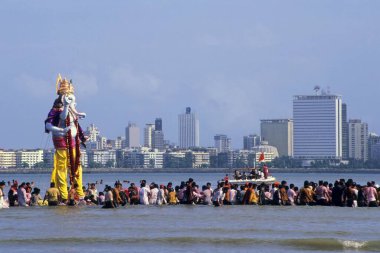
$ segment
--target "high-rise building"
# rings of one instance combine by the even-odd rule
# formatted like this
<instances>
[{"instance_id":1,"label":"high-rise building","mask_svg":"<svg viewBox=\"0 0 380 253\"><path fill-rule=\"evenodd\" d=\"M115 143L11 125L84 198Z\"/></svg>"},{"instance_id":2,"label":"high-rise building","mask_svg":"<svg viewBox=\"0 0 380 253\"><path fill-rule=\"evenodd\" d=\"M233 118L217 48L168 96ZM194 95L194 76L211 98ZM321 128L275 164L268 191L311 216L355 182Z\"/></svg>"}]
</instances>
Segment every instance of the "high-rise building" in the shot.
<instances>
[{"instance_id":1,"label":"high-rise building","mask_svg":"<svg viewBox=\"0 0 380 253\"><path fill-rule=\"evenodd\" d=\"M347 113L347 104L343 103L342 104L342 157L345 161L346 160L349 158L349 144L348 129L348 125L347 118L348 120Z\"/></svg>"},{"instance_id":2,"label":"high-rise building","mask_svg":"<svg viewBox=\"0 0 380 253\"><path fill-rule=\"evenodd\" d=\"M217 148L218 153L222 153L226 152L231 151L231 139L226 136L228 135L219 134L214 136L215 146L216 150Z\"/></svg>"},{"instance_id":3,"label":"high-rise building","mask_svg":"<svg viewBox=\"0 0 380 253\"><path fill-rule=\"evenodd\" d=\"M123 147L123 141L125 141L125 138L121 136L118 136L115 141L115 144L114 149L122 149Z\"/></svg>"},{"instance_id":4,"label":"high-rise building","mask_svg":"<svg viewBox=\"0 0 380 253\"><path fill-rule=\"evenodd\" d=\"M162 131L163 127L162 129L162 119L160 118L156 118L155 123L155 130L160 131Z\"/></svg>"},{"instance_id":5,"label":"high-rise building","mask_svg":"<svg viewBox=\"0 0 380 253\"><path fill-rule=\"evenodd\" d=\"M140 147L140 130L138 126L134 123L129 123L127 128L126 129L126 146L129 148L135 148Z\"/></svg>"},{"instance_id":6,"label":"high-rise building","mask_svg":"<svg viewBox=\"0 0 380 253\"><path fill-rule=\"evenodd\" d=\"M182 148L198 147L199 145L199 121L196 115L197 114L192 113L190 107L187 107L185 113L178 116L178 121L179 143L179 147Z\"/></svg>"},{"instance_id":7,"label":"high-rise building","mask_svg":"<svg viewBox=\"0 0 380 253\"><path fill-rule=\"evenodd\" d=\"M262 140L268 142L272 146L276 147L280 156L293 156L293 119L269 119L267 120L261 120L261 136Z\"/></svg>"},{"instance_id":8,"label":"high-rise building","mask_svg":"<svg viewBox=\"0 0 380 253\"><path fill-rule=\"evenodd\" d=\"M102 136L98 136L97 139L97 146L96 144L97 148L96 149L102 150L107 148L107 138Z\"/></svg>"},{"instance_id":9,"label":"high-rise building","mask_svg":"<svg viewBox=\"0 0 380 253\"><path fill-rule=\"evenodd\" d=\"M93 124L90 124L89 128L88 126L87 129L86 134L89 138L88 141L91 142L96 142L100 133L99 129Z\"/></svg>"},{"instance_id":10,"label":"high-rise building","mask_svg":"<svg viewBox=\"0 0 380 253\"><path fill-rule=\"evenodd\" d=\"M293 140L294 146L293 156L296 158L306 160L323 160L342 159L342 96L326 94L317 95L302 95L294 96L293 103L293 132L294 136Z\"/></svg>"},{"instance_id":11,"label":"high-rise building","mask_svg":"<svg viewBox=\"0 0 380 253\"><path fill-rule=\"evenodd\" d=\"M106 149L107 147L107 138L100 135L100 131L99 130L94 124L90 124L85 133L85 135L89 137L88 142L87 140L86 145L88 150L97 149Z\"/></svg>"},{"instance_id":12,"label":"high-rise building","mask_svg":"<svg viewBox=\"0 0 380 253\"><path fill-rule=\"evenodd\" d=\"M362 120L354 119L350 119L348 123L349 141L349 158L355 159L362 160L366 161L368 158L368 124L363 122L360 121Z\"/></svg>"},{"instance_id":13,"label":"high-rise building","mask_svg":"<svg viewBox=\"0 0 380 253\"><path fill-rule=\"evenodd\" d=\"M254 147L260 145L261 141L261 136L259 136L255 134L251 135L245 136L243 138L243 149L246 150L252 150L253 148Z\"/></svg>"},{"instance_id":14,"label":"high-rise building","mask_svg":"<svg viewBox=\"0 0 380 253\"><path fill-rule=\"evenodd\" d=\"M164 134L162 130L162 120L161 118L157 118L155 121L155 130L153 131L152 140L152 147L153 149L164 150L165 146L164 139Z\"/></svg>"},{"instance_id":15,"label":"high-rise building","mask_svg":"<svg viewBox=\"0 0 380 253\"><path fill-rule=\"evenodd\" d=\"M153 133L152 144L152 148L160 151L165 149L165 147L164 136L163 131L155 130Z\"/></svg>"},{"instance_id":16,"label":"high-rise building","mask_svg":"<svg viewBox=\"0 0 380 253\"><path fill-rule=\"evenodd\" d=\"M380 161L380 142L377 143L372 145L371 148L371 159L374 160Z\"/></svg>"},{"instance_id":17,"label":"high-rise building","mask_svg":"<svg viewBox=\"0 0 380 253\"><path fill-rule=\"evenodd\" d=\"M153 133L155 129L155 124L146 124L145 128L144 129L144 147L152 148L152 141Z\"/></svg>"},{"instance_id":18,"label":"high-rise building","mask_svg":"<svg viewBox=\"0 0 380 253\"><path fill-rule=\"evenodd\" d=\"M379 151L378 147L380 144L380 136L374 133L369 133L368 138L368 159L371 160L380 160Z\"/></svg>"}]
</instances>

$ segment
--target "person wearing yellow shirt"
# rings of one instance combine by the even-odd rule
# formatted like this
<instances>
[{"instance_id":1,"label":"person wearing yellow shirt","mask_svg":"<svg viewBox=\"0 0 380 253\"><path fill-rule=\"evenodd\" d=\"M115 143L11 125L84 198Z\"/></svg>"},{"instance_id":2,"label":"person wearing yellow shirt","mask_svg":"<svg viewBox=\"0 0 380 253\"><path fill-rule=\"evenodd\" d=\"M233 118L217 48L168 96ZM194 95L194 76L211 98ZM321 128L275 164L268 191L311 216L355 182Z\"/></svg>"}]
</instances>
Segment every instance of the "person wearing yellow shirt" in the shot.
<instances>
[{"instance_id":1,"label":"person wearing yellow shirt","mask_svg":"<svg viewBox=\"0 0 380 253\"><path fill-rule=\"evenodd\" d=\"M175 205L179 203L179 201L177 197L176 192L175 193L174 189L170 188L169 191L169 199L168 203L171 205Z\"/></svg>"},{"instance_id":2,"label":"person wearing yellow shirt","mask_svg":"<svg viewBox=\"0 0 380 253\"><path fill-rule=\"evenodd\" d=\"M249 204L252 205L257 205L258 203L258 197L256 191L257 185L255 184L253 184L251 190L252 188L252 191L250 195Z\"/></svg>"},{"instance_id":3,"label":"person wearing yellow shirt","mask_svg":"<svg viewBox=\"0 0 380 253\"><path fill-rule=\"evenodd\" d=\"M51 182L50 187L46 192L44 199L44 201L47 200L49 206L57 206L61 198L59 190L55 187L55 183L53 182Z\"/></svg>"}]
</instances>

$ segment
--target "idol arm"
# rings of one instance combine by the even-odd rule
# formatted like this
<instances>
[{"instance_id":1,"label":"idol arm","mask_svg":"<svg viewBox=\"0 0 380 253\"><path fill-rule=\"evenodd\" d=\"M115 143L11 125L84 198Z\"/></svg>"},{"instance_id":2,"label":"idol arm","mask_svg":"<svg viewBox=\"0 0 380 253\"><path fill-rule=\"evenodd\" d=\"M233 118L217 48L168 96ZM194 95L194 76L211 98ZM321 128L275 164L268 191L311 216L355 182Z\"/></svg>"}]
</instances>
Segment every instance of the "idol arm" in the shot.
<instances>
[{"instance_id":1,"label":"idol arm","mask_svg":"<svg viewBox=\"0 0 380 253\"><path fill-rule=\"evenodd\" d=\"M46 125L45 125L47 130L50 132L57 133L67 133L70 129L71 127L70 126L65 128L62 128L54 126L50 123L46 123Z\"/></svg>"}]
</instances>

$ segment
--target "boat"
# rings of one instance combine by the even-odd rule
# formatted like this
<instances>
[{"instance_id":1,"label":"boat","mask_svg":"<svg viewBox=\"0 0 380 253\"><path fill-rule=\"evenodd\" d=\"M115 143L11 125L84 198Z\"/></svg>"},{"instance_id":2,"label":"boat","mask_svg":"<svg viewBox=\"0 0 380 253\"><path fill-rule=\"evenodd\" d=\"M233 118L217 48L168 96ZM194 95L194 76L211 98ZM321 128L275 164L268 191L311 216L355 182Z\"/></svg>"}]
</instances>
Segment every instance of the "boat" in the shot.
<instances>
[{"instance_id":1,"label":"boat","mask_svg":"<svg viewBox=\"0 0 380 253\"><path fill-rule=\"evenodd\" d=\"M270 175L269 174L266 178L262 170L257 168L253 168L249 174L250 175L246 175L246 173L241 174L240 171L236 170L233 176L233 179L228 179L230 178L226 177L222 180L219 180L218 183L227 181L227 179L230 184L243 185L248 184L250 183L258 185L263 184L267 185L271 185L275 183L276 182L276 178ZM267 171L267 166L266 169Z\"/></svg>"},{"instance_id":2,"label":"boat","mask_svg":"<svg viewBox=\"0 0 380 253\"><path fill-rule=\"evenodd\" d=\"M245 179L234 179L228 180L229 183L235 185L233 184L239 185L243 185L251 183L254 184L259 185L263 183L266 185L271 185L275 183L276 182L276 178L272 176L268 176L267 178L261 177L263 178ZM225 182L224 178L223 180L218 181L218 183L223 182Z\"/></svg>"}]
</instances>

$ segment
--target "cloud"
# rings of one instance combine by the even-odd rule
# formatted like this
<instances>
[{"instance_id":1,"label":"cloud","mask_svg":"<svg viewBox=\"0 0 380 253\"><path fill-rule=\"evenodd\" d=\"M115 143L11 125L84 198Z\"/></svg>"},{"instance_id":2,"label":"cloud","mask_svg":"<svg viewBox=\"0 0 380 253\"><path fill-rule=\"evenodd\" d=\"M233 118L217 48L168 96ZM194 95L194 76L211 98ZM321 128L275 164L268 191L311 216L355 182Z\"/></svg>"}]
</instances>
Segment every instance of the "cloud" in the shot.
<instances>
[{"instance_id":1,"label":"cloud","mask_svg":"<svg viewBox=\"0 0 380 253\"><path fill-rule=\"evenodd\" d=\"M97 79L94 75L82 73L74 72L72 75L73 84L75 89L75 91L78 95L82 97L91 96L95 96L98 92L99 89Z\"/></svg>"},{"instance_id":2,"label":"cloud","mask_svg":"<svg viewBox=\"0 0 380 253\"><path fill-rule=\"evenodd\" d=\"M197 43L201 45L213 47L214 46L219 46L227 44L229 44L229 40L213 34L204 34L199 36L195 39Z\"/></svg>"},{"instance_id":3,"label":"cloud","mask_svg":"<svg viewBox=\"0 0 380 253\"><path fill-rule=\"evenodd\" d=\"M57 94L56 93L56 79L50 78L52 79L47 80L27 74L22 74L15 78L14 82L17 90L35 98L43 98ZM64 78L72 79L74 86L76 94L83 96L92 96L97 94L98 90L97 80L95 76L81 73L75 73L70 76L61 75Z\"/></svg>"},{"instance_id":4,"label":"cloud","mask_svg":"<svg viewBox=\"0 0 380 253\"><path fill-rule=\"evenodd\" d=\"M276 42L276 38L274 33L267 27L263 25L259 24L258 24L254 26L253 26L251 30L247 30L243 32L242 39L242 43L249 47L258 48L269 47L275 44Z\"/></svg>"},{"instance_id":5,"label":"cloud","mask_svg":"<svg viewBox=\"0 0 380 253\"><path fill-rule=\"evenodd\" d=\"M236 47L261 48L273 46L276 42L276 37L274 33L268 27L261 24L256 24L248 29L244 29L237 31L233 32L233 36L230 32L208 33L199 35L195 37L195 41L202 46L211 47Z\"/></svg>"},{"instance_id":6,"label":"cloud","mask_svg":"<svg viewBox=\"0 0 380 253\"><path fill-rule=\"evenodd\" d=\"M194 85L194 94L198 94L201 108L206 108L206 113L210 115L208 116L215 119L209 121L216 122L220 121L222 127L228 128L236 124L236 122L244 119L251 121L250 115L252 115L252 109L260 107L259 100L255 99L255 90L258 90L259 86L256 82L251 80L230 81L220 76L218 77L210 77L198 83L198 85Z\"/></svg>"},{"instance_id":7,"label":"cloud","mask_svg":"<svg viewBox=\"0 0 380 253\"><path fill-rule=\"evenodd\" d=\"M138 71L131 67L127 66L123 66L112 69L109 73L109 78L110 86L115 89L126 93L131 94L136 97L145 97L158 94L162 92L162 84L161 80L157 76L143 72Z\"/></svg>"},{"instance_id":8,"label":"cloud","mask_svg":"<svg viewBox=\"0 0 380 253\"><path fill-rule=\"evenodd\" d=\"M43 98L50 95L51 94L55 94L55 85L53 81L48 81L44 79L36 77L26 74L21 74L21 75L15 78L14 82L15 86L18 91L26 94L35 98Z\"/></svg>"}]
</instances>

